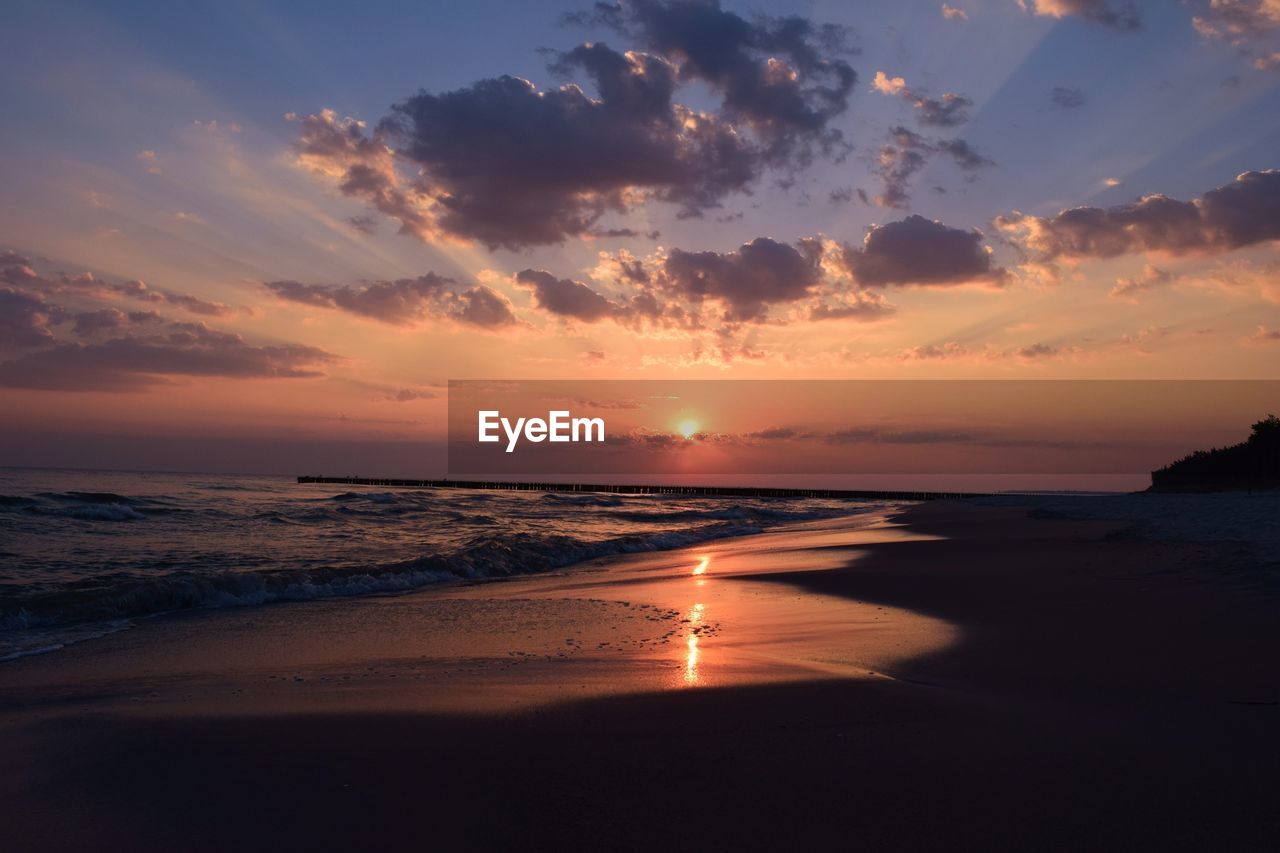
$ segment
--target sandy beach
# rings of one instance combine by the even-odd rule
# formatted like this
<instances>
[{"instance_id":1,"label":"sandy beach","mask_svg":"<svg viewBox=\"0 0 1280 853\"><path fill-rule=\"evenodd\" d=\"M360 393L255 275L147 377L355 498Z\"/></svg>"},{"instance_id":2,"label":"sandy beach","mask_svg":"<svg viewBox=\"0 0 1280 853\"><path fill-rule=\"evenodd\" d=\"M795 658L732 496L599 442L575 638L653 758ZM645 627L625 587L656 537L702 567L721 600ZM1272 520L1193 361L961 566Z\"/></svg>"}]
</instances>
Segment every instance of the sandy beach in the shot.
<instances>
[{"instance_id":1,"label":"sandy beach","mask_svg":"<svg viewBox=\"0 0 1280 853\"><path fill-rule=\"evenodd\" d=\"M1213 547L1135 539L1116 522L1030 518L1025 508L940 503L914 506L880 519L825 520L679 550L598 561L550 576L435 588L408 594L161 617L110 637L7 663L0 673L1 752L6 766L0 797L11 849L347 849L364 846L464 849L776 849L808 844L876 849L1261 849L1276 831L1274 754L1280 745L1280 668L1262 652L1278 647L1277 599L1254 581L1217 572Z\"/></svg>"}]
</instances>

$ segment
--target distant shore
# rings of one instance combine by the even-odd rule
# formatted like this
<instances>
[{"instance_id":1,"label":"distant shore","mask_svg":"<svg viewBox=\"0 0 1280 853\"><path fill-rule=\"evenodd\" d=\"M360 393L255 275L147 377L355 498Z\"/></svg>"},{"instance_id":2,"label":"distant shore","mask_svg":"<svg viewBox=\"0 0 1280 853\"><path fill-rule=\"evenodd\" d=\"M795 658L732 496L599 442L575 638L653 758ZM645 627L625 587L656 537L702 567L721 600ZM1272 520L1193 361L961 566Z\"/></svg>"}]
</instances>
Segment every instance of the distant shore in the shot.
<instances>
[{"instance_id":1,"label":"distant shore","mask_svg":"<svg viewBox=\"0 0 1280 853\"><path fill-rule=\"evenodd\" d=\"M820 521L674 551L613 558L551 575L381 597L166 617L57 655L10 662L0 692L0 805L15 849L259 849L437 845L454 849L753 849L854 844L865 849L1259 849L1274 839L1280 685L1280 600L1222 579L1215 547L1128 537L1121 522L1028 518L1026 508L941 502L905 508L886 523Z\"/></svg>"},{"instance_id":2,"label":"distant shore","mask_svg":"<svg viewBox=\"0 0 1280 853\"><path fill-rule=\"evenodd\" d=\"M392 488L455 488L460 489L622 494L627 495L676 495L710 497L718 496L733 497L853 499L922 501L967 498L987 495L979 492L913 490L856 490L808 488L632 484L605 484L468 480L346 477L340 476L298 475L298 484L327 484Z\"/></svg>"}]
</instances>

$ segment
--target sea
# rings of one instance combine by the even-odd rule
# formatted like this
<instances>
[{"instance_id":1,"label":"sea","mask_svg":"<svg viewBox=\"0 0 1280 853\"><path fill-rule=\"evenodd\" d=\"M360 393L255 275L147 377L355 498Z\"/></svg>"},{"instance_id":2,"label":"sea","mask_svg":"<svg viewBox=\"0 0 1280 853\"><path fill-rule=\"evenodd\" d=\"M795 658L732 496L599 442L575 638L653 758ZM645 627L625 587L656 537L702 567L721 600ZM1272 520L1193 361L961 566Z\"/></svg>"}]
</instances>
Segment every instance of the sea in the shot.
<instances>
[{"instance_id":1,"label":"sea","mask_svg":"<svg viewBox=\"0 0 1280 853\"><path fill-rule=\"evenodd\" d=\"M47 652L131 627L138 620L183 610L267 606L325 598L401 593L433 584L465 582L552 571L603 556L679 547L716 538L749 535L783 523L882 511L889 502L782 498L732 498L454 489L385 490L296 483L291 477L16 469L0 469L0 661Z\"/></svg>"}]
</instances>

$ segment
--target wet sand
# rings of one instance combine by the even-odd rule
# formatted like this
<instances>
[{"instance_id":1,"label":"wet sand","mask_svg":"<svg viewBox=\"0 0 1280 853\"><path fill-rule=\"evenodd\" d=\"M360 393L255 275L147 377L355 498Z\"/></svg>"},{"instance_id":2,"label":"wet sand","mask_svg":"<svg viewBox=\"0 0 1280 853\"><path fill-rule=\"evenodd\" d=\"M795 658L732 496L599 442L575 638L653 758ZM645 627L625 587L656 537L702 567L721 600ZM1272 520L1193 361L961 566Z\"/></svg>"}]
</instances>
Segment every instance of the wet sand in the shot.
<instances>
[{"instance_id":1,"label":"wet sand","mask_svg":"<svg viewBox=\"0 0 1280 853\"><path fill-rule=\"evenodd\" d=\"M472 849L776 849L808 844L873 849L1262 849L1279 829L1280 755L1280 606L1257 585L1218 571L1209 547L1133 540L1111 523L1029 519L1024 511L939 504L910 508L889 524L869 528L829 521L683 550L608 561L557 575L383 597L179 616L0 668L0 810L12 849L347 849L361 847Z\"/></svg>"}]
</instances>

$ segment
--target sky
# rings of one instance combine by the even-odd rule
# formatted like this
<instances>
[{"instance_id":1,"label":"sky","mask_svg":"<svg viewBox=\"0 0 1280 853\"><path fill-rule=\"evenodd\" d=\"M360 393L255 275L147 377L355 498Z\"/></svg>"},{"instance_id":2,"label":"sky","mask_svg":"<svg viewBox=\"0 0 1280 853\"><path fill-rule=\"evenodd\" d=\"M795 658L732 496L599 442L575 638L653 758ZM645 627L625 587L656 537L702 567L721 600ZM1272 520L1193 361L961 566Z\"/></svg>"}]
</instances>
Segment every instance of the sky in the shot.
<instances>
[{"instance_id":1,"label":"sky","mask_svg":"<svg viewBox=\"0 0 1280 853\"><path fill-rule=\"evenodd\" d=\"M736 3L633 0L620 3L8 3L0 46L0 406L0 464L291 472L437 473L449 379L1280 379L1280 1L996 0Z\"/></svg>"}]
</instances>

